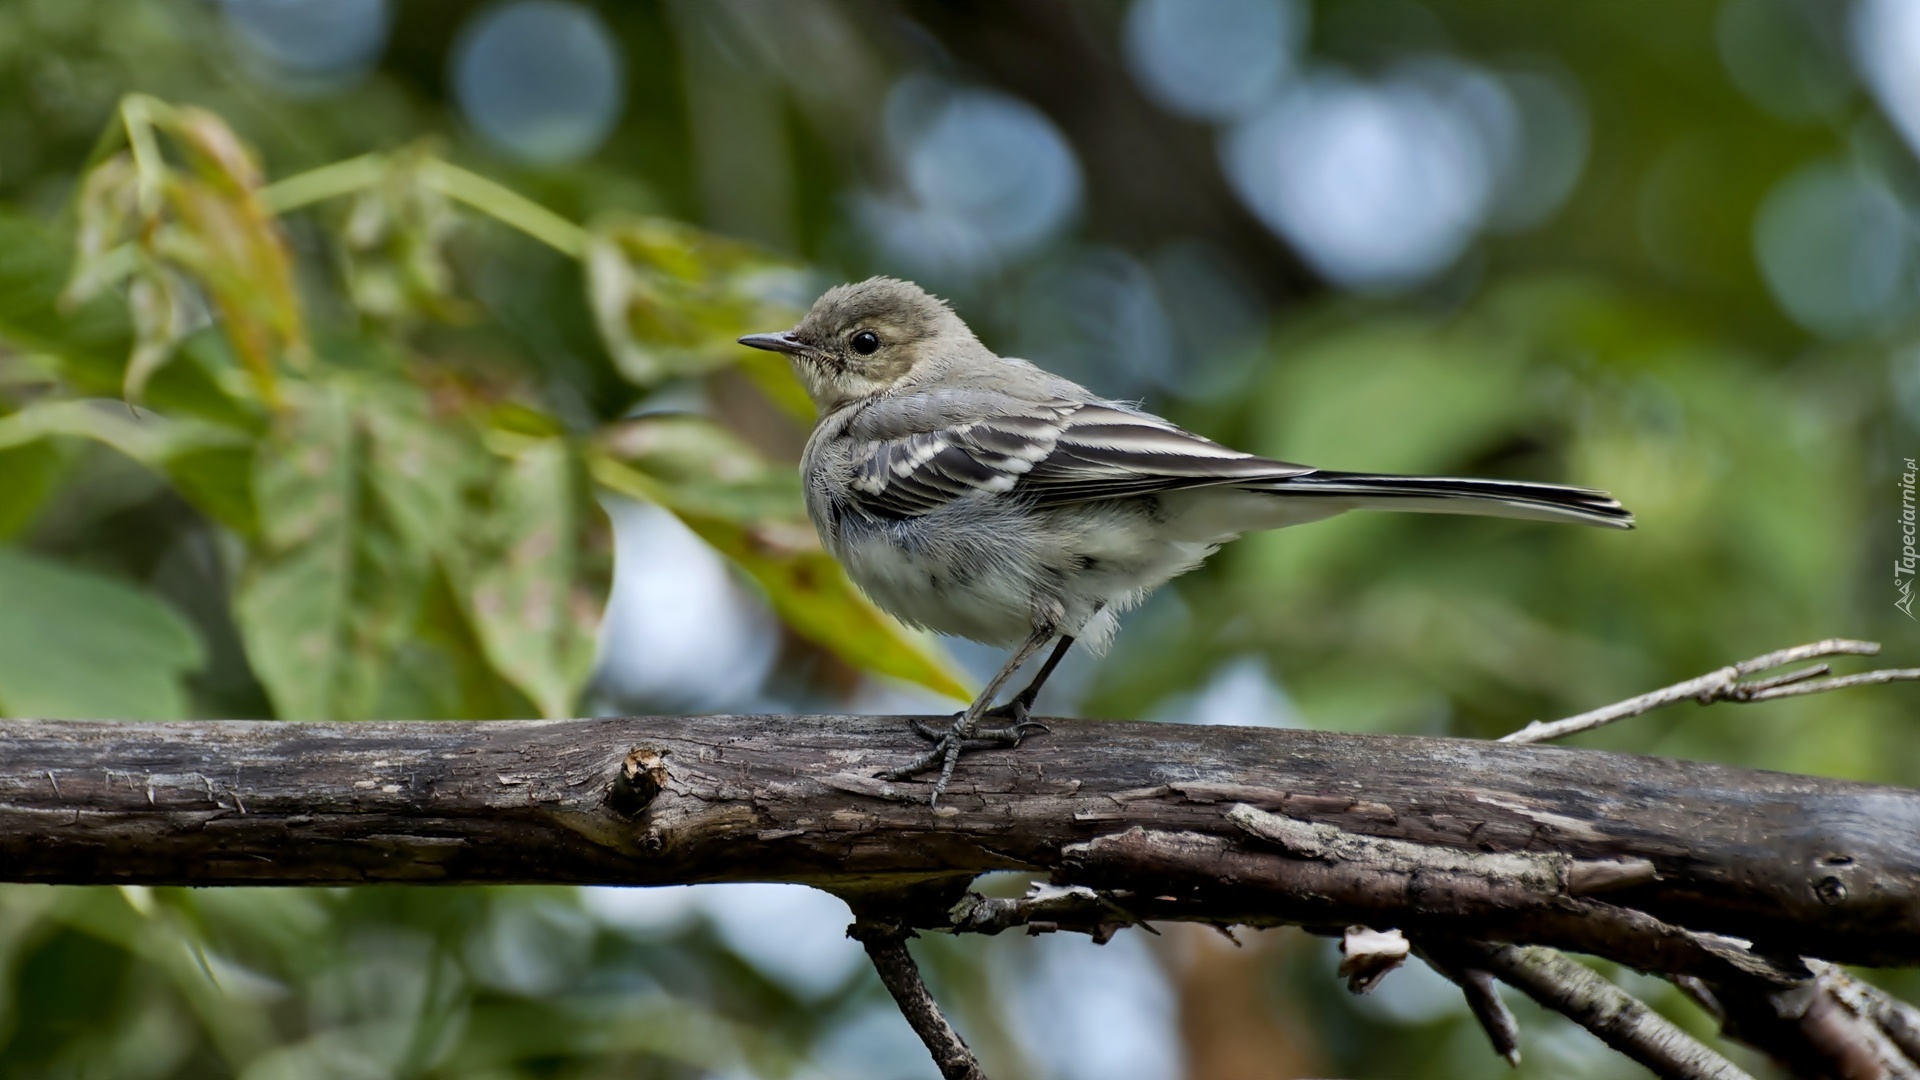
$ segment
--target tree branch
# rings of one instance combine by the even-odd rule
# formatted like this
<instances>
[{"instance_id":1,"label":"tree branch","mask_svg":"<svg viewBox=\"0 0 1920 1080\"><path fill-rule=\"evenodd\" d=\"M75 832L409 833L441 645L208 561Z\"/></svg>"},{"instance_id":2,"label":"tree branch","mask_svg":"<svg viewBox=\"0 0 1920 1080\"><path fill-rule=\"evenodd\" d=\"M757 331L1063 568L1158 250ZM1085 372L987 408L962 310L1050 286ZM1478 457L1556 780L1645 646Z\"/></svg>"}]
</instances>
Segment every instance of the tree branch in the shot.
<instances>
[{"instance_id":1,"label":"tree branch","mask_svg":"<svg viewBox=\"0 0 1920 1080\"><path fill-rule=\"evenodd\" d=\"M1597 1035L1610 1046L1669 1080L1752 1080L1751 1076L1588 968L1546 948L1462 942L1449 947L1463 965L1488 971L1548 1008L1561 1013Z\"/></svg>"},{"instance_id":2,"label":"tree branch","mask_svg":"<svg viewBox=\"0 0 1920 1080\"><path fill-rule=\"evenodd\" d=\"M925 985L905 942L914 935L913 930L896 922L859 918L848 928L848 936L862 943L882 982L896 1002L906 1020L927 1047L945 1080L987 1080L970 1048L949 1023Z\"/></svg>"},{"instance_id":3,"label":"tree branch","mask_svg":"<svg viewBox=\"0 0 1920 1080\"><path fill-rule=\"evenodd\" d=\"M1591 953L1670 978L1716 1006L1727 1027L1803 1076L1913 1077L1919 1013L1821 963L1920 964L1920 791L1592 751L1443 739L1061 720L1017 750L968 756L942 807L927 807L924 784L875 777L921 750L904 717L635 717L561 722L294 724L252 722L153 724L0 721L0 878L13 881L214 885L501 882L659 884L730 880L792 881L830 889L854 904L857 936L947 1076L979 1076L979 1067L927 994L904 944L914 928L966 932L1077 930L1102 941L1121 928L1177 919L1221 926L1291 924L1381 945L1364 927L1403 931L1459 985L1503 1057L1518 1048L1488 976L1508 981L1673 1077L1740 1075L1588 970L1537 945ZM1866 652L1865 643L1834 641L1786 650L1593 714L1618 718L1682 697L1741 701L1914 674L1894 671L1820 681L1824 666L1750 683L1746 676L1813 656ZM1021 868L1051 880L1015 901L966 894L977 873ZM1369 986L1392 967L1382 947L1352 968L1356 986Z\"/></svg>"},{"instance_id":4,"label":"tree branch","mask_svg":"<svg viewBox=\"0 0 1920 1080\"><path fill-rule=\"evenodd\" d=\"M1417 942L1414 947L1421 958L1442 975L1459 986L1473 1016L1487 1034L1495 1053L1516 1068L1521 1062L1518 1022L1499 998L1492 973L1480 966L1471 951L1454 948L1450 942L1439 942L1432 948Z\"/></svg>"},{"instance_id":5,"label":"tree branch","mask_svg":"<svg viewBox=\"0 0 1920 1080\"><path fill-rule=\"evenodd\" d=\"M868 775L920 750L902 718L666 717L558 722L313 724L0 722L0 878L75 883L339 885L372 882L510 882L662 884L745 879L803 882L846 893L895 891L918 882L1014 868L1064 876L1062 883L1128 888L1163 857L1215 882L1229 864L1249 875L1205 901L1118 900L1135 917L1388 926L1387 916L1451 920L1465 937L1552 932L1566 948L1598 948L1610 927L1663 925L1758 942L1765 954L1871 964L1920 963L1920 791L1583 750L1337 733L1061 720L1016 751L983 751L964 760L948 804L928 810L922 783L884 783ZM1240 804L1273 818L1333 827L1343 836L1406 843L1387 859L1437 860L1460 889L1372 890L1350 864L1298 857L1238 825L1228 811ZM1349 888L1339 900L1278 896L1278 882L1332 876ZM1515 874L1496 880L1480 872L1487 856L1515 856ZM1653 950L1700 958L1699 942L1671 935ZM1398 881L1390 867L1372 865L1374 885Z\"/></svg>"}]
</instances>

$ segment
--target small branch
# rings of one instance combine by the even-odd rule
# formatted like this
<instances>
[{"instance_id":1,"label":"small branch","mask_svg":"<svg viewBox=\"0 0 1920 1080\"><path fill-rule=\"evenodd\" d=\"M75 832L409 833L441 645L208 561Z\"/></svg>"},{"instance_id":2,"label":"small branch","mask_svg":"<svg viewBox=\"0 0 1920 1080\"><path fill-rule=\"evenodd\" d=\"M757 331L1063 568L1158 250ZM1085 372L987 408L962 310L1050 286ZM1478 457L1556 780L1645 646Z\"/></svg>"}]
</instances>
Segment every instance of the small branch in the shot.
<instances>
[{"instance_id":1,"label":"small branch","mask_svg":"<svg viewBox=\"0 0 1920 1080\"><path fill-rule=\"evenodd\" d=\"M881 979L911 1027L928 1048L944 1080L988 1080L973 1053L949 1023L925 985L906 944L914 932L902 924L862 918L855 921L848 929L848 936L861 942Z\"/></svg>"},{"instance_id":2,"label":"small branch","mask_svg":"<svg viewBox=\"0 0 1920 1080\"><path fill-rule=\"evenodd\" d=\"M1454 983L1460 988L1472 1014L1486 1033L1496 1054L1516 1068L1521 1064L1518 1022L1500 998L1491 972L1470 963L1470 955L1446 941L1424 941L1414 942L1414 951L1434 970Z\"/></svg>"},{"instance_id":3,"label":"small branch","mask_svg":"<svg viewBox=\"0 0 1920 1080\"><path fill-rule=\"evenodd\" d=\"M1068 862L1095 871L1103 862L1128 866L1128 876L1151 872L1168 892L1176 892L1183 880L1230 878L1238 889L1269 897L1256 911L1277 912L1293 907L1292 920L1311 924L1314 904L1331 902L1342 914L1369 913L1362 921L1435 936L1478 937L1544 943L1598 955L1641 969L1691 974L1711 979L1755 979L1767 986L1789 985L1807 974L1755 954L1738 941L1673 925L1640 910L1604 903L1580 894L1585 883L1598 880L1607 888L1651 880L1651 868L1630 863L1574 860L1554 854L1472 852L1354 834L1332 826L1301 822L1239 803L1228 811L1228 819L1250 834L1286 849L1292 857L1265 858L1202 839L1140 830L1068 848Z\"/></svg>"},{"instance_id":4,"label":"small branch","mask_svg":"<svg viewBox=\"0 0 1920 1080\"><path fill-rule=\"evenodd\" d=\"M387 158L384 154L370 153L323 166L278 180L261 188L259 194L262 203L270 212L279 215L322 201L358 192L378 184L387 175Z\"/></svg>"},{"instance_id":5,"label":"small branch","mask_svg":"<svg viewBox=\"0 0 1920 1080\"><path fill-rule=\"evenodd\" d=\"M1878 643L1846 639L1828 639L1759 656L1680 683L1575 716L1551 722L1533 721L1522 729L1502 737L1499 741L1511 743L1539 743L1594 729L1688 699L1703 705L1724 701L1746 703L1896 681L1920 680L1920 669L1882 669L1853 675L1823 678L1831 669L1824 662L1798 671L1751 682L1740 681L1750 675L1810 659L1841 655L1875 655L1881 650Z\"/></svg>"},{"instance_id":6,"label":"small branch","mask_svg":"<svg viewBox=\"0 0 1920 1080\"><path fill-rule=\"evenodd\" d=\"M1873 999L1877 992L1847 975L1842 969L1816 960L1808 962L1815 976L1790 987L1769 987L1744 980L1712 986L1713 998L1723 1006L1723 1031L1764 1051L1796 1077L1839 1077L1843 1080L1920 1080L1920 1068L1895 1032L1903 1019L1876 1008ZM1890 1005L1911 1011L1908 1007L1881 996Z\"/></svg>"},{"instance_id":7,"label":"small branch","mask_svg":"<svg viewBox=\"0 0 1920 1080\"><path fill-rule=\"evenodd\" d=\"M1461 942L1453 946L1469 965L1489 972L1518 989L1543 1006L1563 1014L1618 1051L1668 1080L1753 1080L1750 1075L1590 969L1548 948Z\"/></svg>"},{"instance_id":8,"label":"small branch","mask_svg":"<svg viewBox=\"0 0 1920 1080\"><path fill-rule=\"evenodd\" d=\"M438 158L428 158L420 165L421 183L511 227L569 257L578 259L585 251L587 234L584 229L532 200L496 182ZM273 213L282 214L322 201L359 192L380 183L388 173L391 160L384 154L366 154L282 179L262 189L260 198Z\"/></svg>"},{"instance_id":9,"label":"small branch","mask_svg":"<svg viewBox=\"0 0 1920 1080\"><path fill-rule=\"evenodd\" d=\"M1677 975L1670 978L1671 982L1686 996L1718 1023L1724 1025L1726 1012L1709 986L1698 977L1686 975Z\"/></svg>"},{"instance_id":10,"label":"small branch","mask_svg":"<svg viewBox=\"0 0 1920 1080\"><path fill-rule=\"evenodd\" d=\"M1920 1063L1920 1009L1894 998L1879 987L1855 978L1839 967L1815 959L1807 963L1822 980L1826 981L1837 997L1856 1013L1872 1020L1911 1062Z\"/></svg>"},{"instance_id":11,"label":"small branch","mask_svg":"<svg viewBox=\"0 0 1920 1080\"><path fill-rule=\"evenodd\" d=\"M571 258L578 258L585 252L588 234L585 229L526 197L492 180L434 157L421 166L422 181L441 193L488 215Z\"/></svg>"}]
</instances>

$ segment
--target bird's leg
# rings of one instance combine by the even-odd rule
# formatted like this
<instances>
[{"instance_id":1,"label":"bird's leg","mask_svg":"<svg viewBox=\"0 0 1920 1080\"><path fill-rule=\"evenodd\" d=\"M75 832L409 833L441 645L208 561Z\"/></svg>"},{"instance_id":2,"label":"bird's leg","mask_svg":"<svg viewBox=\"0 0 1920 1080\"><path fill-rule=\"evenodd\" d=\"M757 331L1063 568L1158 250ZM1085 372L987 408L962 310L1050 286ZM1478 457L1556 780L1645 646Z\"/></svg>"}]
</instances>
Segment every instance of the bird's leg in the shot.
<instances>
[{"instance_id":1,"label":"bird's leg","mask_svg":"<svg viewBox=\"0 0 1920 1080\"><path fill-rule=\"evenodd\" d=\"M1073 644L1074 638L1062 635L1057 641L1052 651L1027 687L1005 704L986 710L980 718L1007 721L1001 726L989 728L976 726L971 738L989 740L998 745L1016 746L1028 733L1049 731L1047 727L1030 719L1031 710L1043 686Z\"/></svg>"},{"instance_id":2,"label":"bird's leg","mask_svg":"<svg viewBox=\"0 0 1920 1080\"><path fill-rule=\"evenodd\" d=\"M879 774L880 778L890 780L904 779L938 766L941 771L930 800L934 805L945 789L966 741L976 735L979 720L990 711L989 706L1010 678L1036 653L1055 638L1051 629L1036 629L1008 660L968 708L957 715L950 730L938 734L936 746L926 755L909 764ZM915 729L924 736L934 736L936 732L916 722ZM1050 674L1060 648L1042 671ZM993 731L994 738L1008 733L1004 728ZM1016 703L1028 693L1023 691ZM1029 688L1037 694L1037 686ZM1043 675L1035 683L1045 680Z\"/></svg>"},{"instance_id":3,"label":"bird's leg","mask_svg":"<svg viewBox=\"0 0 1920 1080\"><path fill-rule=\"evenodd\" d=\"M1073 644L1074 638L1063 636L1057 640L1053 650L1028 686L1005 704L987 709L980 714L979 721L989 719L1007 721L1003 726L977 727L968 738L984 745L1003 747L1017 746L1028 734L1049 732L1046 725L1030 720L1031 710L1043 686ZM931 743L941 744L952 728L937 728L915 718L910 723L916 734ZM954 714L953 719L958 722L964 715L964 711Z\"/></svg>"}]
</instances>

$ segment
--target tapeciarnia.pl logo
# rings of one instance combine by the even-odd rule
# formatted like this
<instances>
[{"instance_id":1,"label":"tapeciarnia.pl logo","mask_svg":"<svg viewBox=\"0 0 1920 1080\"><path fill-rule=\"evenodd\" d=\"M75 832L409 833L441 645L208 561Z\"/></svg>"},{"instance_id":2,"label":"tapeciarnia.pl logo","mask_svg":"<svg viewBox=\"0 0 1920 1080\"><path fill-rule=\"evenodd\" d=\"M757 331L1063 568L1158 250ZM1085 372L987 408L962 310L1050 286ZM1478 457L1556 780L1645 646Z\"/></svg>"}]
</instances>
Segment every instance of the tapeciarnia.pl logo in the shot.
<instances>
[{"instance_id":1,"label":"tapeciarnia.pl logo","mask_svg":"<svg viewBox=\"0 0 1920 1080\"><path fill-rule=\"evenodd\" d=\"M1916 512L1915 491L1916 475L1920 470L1914 458L1904 458L1901 476L1901 513L1900 517L1901 553L1895 563L1896 607L1911 619L1920 620L1913 611L1914 596L1912 592L1917 561L1920 557L1916 552Z\"/></svg>"}]
</instances>

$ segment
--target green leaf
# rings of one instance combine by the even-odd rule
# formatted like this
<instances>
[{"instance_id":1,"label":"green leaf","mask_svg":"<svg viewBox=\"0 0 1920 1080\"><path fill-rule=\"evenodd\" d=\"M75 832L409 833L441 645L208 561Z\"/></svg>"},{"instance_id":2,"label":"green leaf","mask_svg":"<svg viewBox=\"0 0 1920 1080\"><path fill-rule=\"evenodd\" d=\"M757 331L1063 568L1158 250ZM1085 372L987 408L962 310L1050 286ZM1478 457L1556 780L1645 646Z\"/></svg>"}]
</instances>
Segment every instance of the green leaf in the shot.
<instances>
[{"instance_id":1,"label":"green leaf","mask_svg":"<svg viewBox=\"0 0 1920 1080\"><path fill-rule=\"evenodd\" d=\"M798 470L790 468L773 468L746 442L709 419L693 414L654 414L615 424L603 432L599 445L612 456L672 490L671 502L685 510L742 522L764 520L801 521L805 512Z\"/></svg>"},{"instance_id":2,"label":"green leaf","mask_svg":"<svg viewBox=\"0 0 1920 1080\"><path fill-rule=\"evenodd\" d=\"M260 517L256 549L243 577L236 605L238 624L256 672L283 719L357 719L380 715L391 687L405 668L432 571L431 555L384 517L369 492L368 442L360 424L372 407L347 388L289 385L288 404L274 433L261 447L254 465L254 501Z\"/></svg>"},{"instance_id":3,"label":"green leaf","mask_svg":"<svg viewBox=\"0 0 1920 1080\"><path fill-rule=\"evenodd\" d=\"M544 717L557 718L571 715L576 699L592 673L598 618L606 589L585 587L589 575L580 550L580 535L598 508L591 507L570 449L563 440L500 437L509 447L509 463L494 484L494 503L482 526L482 546L466 564L470 617L491 665L532 700Z\"/></svg>"},{"instance_id":4,"label":"green leaf","mask_svg":"<svg viewBox=\"0 0 1920 1080\"><path fill-rule=\"evenodd\" d=\"M181 495L216 521L242 537L250 537L257 531L259 524L252 483L254 459L251 446L199 446L181 451L167 458L163 468Z\"/></svg>"},{"instance_id":5,"label":"green leaf","mask_svg":"<svg viewBox=\"0 0 1920 1080\"><path fill-rule=\"evenodd\" d=\"M589 235L584 259L589 299L600 333L617 367L630 380L645 387L673 375L695 373L744 361L747 352L736 343L742 334L790 326L801 312L792 299L803 291L798 269L756 248L720 238L674 221L621 218L598 223ZM793 408L795 384L757 368L756 379L774 400Z\"/></svg>"},{"instance_id":6,"label":"green leaf","mask_svg":"<svg viewBox=\"0 0 1920 1080\"><path fill-rule=\"evenodd\" d=\"M858 667L910 682L964 701L972 696L954 667L926 641L888 617L861 595L818 541L810 525L798 518L732 517L716 513L719 501L687 497L698 486L680 486L601 453L590 460L594 478L611 490L665 507L760 584L777 615L794 631Z\"/></svg>"},{"instance_id":7,"label":"green leaf","mask_svg":"<svg viewBox=\"0 0 1920 1080\"><path fill-rule=\"evenodd\" d=\"M153 375L172 359L177 348L191 330L194 317L194 306L190 288L180 275L166 267L154 266L133 277L128 289L128 307L135 334L135 344L127 364L123 394L129 402L140 402Z\"/></svg>"},{"instance_id":8,"label":"green leaf","mask_svg":"<svg viewBox=\"0 0 1920 1080\"><path fill-rule=\"evenodd\" d=\"M530 706L549 716L565 716L592 671L595 625L605 583L582 548L591 513L565 441L496 432L492 451L462 419L439 416L418 389L402 381L352 378L327 387L290 383L282 423L257 452L253 486L259 521L255 550L242 582L236 609L249 655L280 716L288 719L523 715Z\"/></svg>"},{"instance_id":9,"label":"green leaf","mask_svg":"<svg viewBox=\"0 0 1920 1080\"><path fill-rule=\"evenodd\" d=\"M187 713L187 698L181 679L204 663L203 647L193 628L175 610L149 593L112 578L74 568L13 548L0 547L0 706L8 715L42 718L156 720L183 718Z\"/></svg>"},{"instance_id":10,"label":"green leaf","mask_svg":"<svg viewBox=\"0 0 1920 1080\"><path fill-rule=\"evenodd\" d=\"M371 493L385 519L410 546L422 553L457 547L469 522L467 499L485 491L492 456L466 426L430 415L424 398L410 386L386 384L365 395L359 418L369 438L369 479Z\"/></svg>"},{"instance_id":11,"label":"green leaf","mask_svg":"<svg viewBox=\"0 0 1920 1080\"><path fill-rule=\"evenodd\" d=\"M122 402L48 399L0 417L0 474L10 481L0 493L0 537L24 523L24 518L45 494L59 456L49 442L56 438L78 438L103 444L167 475L182 495L223 524L247 536L257 525L250 487L251 439L246 433L191 418L173 419L151 411L136 412Z\"/></svg>"},{"instance_id":12,"label":"green leaf","mask_svg":"<svg viewBox=\"0 0 1920 1080\"><path fill-rule=\"evenodd\" d=\"M107 296L74 308L60 301L74 259L67 243L41 222L0 211L0 339L57 361L59 374L84 395L118 395L123 389L126 362L133 347L126 307ZM180 350L179 359L154 375L145 397L153 407L178 418L198 418L242 430L258 429L261 415L249 404L237 401L215 380L214 352L201 343L218 335L203 332L190 337Z\"/></svg>"},{"instance_id":13,"label":"green leaf","mask_svg":"<svg viewBox=\"0 0 1920 1080\"><path fill-rule=\"evenodd\" d=\"M342 719L348 711L351 643L349 639L359 494L352 413L345 394L310 390L292 402L255 463L254 484L263 549L244 578L236 602L237 620L253 667L283 720Z\"/></svg>"},{"instance_id":14,"label":"green leaf","mask_svg":"<svg viewBox=\"0 0 1920 1080\"><path fill-rule=\"evenodd\" d=\"M103 443L144 464L157 467L179 455L216 448L243 446L248 440L242 433L191 419L173 419L148 411L135 412L125 404L111 401L51 399L34 403L0 419L0 449L22 446L55 436L72 436Z\"/></svg>"},{"instance_id":15,"label":"green leaf","mask_svg":"<svg viewBox=\"0 0 1920 1080\"><path fill-rule=\"evenodd\" d=\"M430 182L432 159L422 146L381 157L378 180L355 192L340 235L345 283L356 310L374 319L404 320L422 316L444 322L470 318L474 309L456 295L456 276L448 257L448 245L460 231L462 217L448 196Z\"/></svg>"},{"instance_id":16,"label":"green leaf","mask_svg":"<svg viewBox=\"0 0 1920 1080\"><path fill-rule=\"evenodd\" d=\"M417 391L388 385L367 396L359 417L368 439L367 488L378 518L407 550L437 560L413 629L388 667L382 684L380 716L522 717L538 706L510 680L512 673L494 663L479 627L469 613L472 584L465 576L480 558L494 558L487 497L499 488L495 474L501 462L464 423L433 415Z\"/></svg>"},{"instance_id":17,"label":"green leaf","mask_svg":"<svg viewBox=\"0 0 1920 1080\"><path fill-rule=\"evenodd\" d=\"M31 523L36 513L54 487L64 462L61 454L46 441L0 450L0 476L6 479L0 486L0 540L15 535Z\"/></svg>"}]
</instances>

